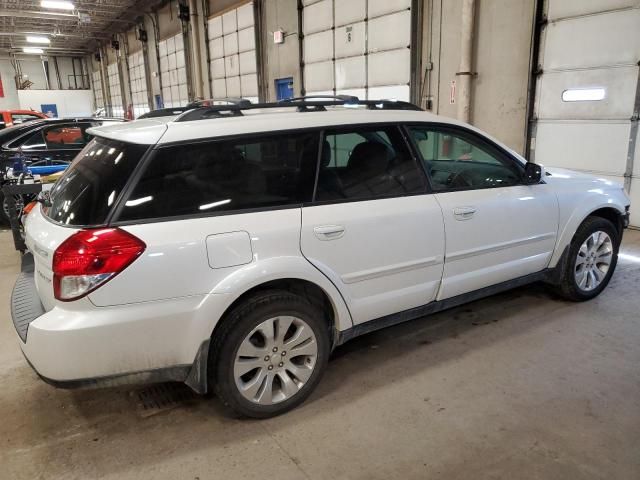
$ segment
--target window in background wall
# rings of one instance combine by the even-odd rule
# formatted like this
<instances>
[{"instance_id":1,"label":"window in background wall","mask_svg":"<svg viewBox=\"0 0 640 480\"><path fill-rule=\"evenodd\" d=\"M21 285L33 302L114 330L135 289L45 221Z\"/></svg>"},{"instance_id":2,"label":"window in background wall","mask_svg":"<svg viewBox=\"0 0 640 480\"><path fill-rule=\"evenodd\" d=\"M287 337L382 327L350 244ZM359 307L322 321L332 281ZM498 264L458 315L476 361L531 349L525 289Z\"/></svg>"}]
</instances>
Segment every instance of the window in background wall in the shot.
<instances>
[{"instance_id":1,"label":"window in background wall","mask_svg":"<svg viewBox=\"0 0 640 480\"><path fill-rule=\"evenodd\" d=\"M149 111L148 96L143 52L139 51L130 55L128 58L129 66L129 75L131 86L134 116L135 118Z\"/></svg>"},{"instance_id":2,"label":"window in background wall","mask_svg":"<svg viewBox=\"0 0 640 480\"><path fill-rule=\"evenodd\" d=\"M124 117L124 111L119 78L118 67L117 62L112 64L108 65L107 69L108 75L108 82L111 101L111 115L115 117Z\"/></svg>"},{"instance_id":3,"label":"window in background wall","mask_svg":"<svg viewBox=\"0 0 640 480\"><path fill-rule=\"evenodd\" d=\"M92 74L92 84L95 96L96 105L95 106L96 109L104 108L104 101L101 82L101 78L100 71L93 71Z\"/></svg>"},{"instance_id":4,"label":"window in background wall","mask_svg":"<svg viewBox=\"0 0 640 480\"><path fill-rule=\"evenodd\" d=\"M208 26L209 48L213 98L218 99L234 97L241 97L246 98L254 102L258 102L258 89L254 26L253 3L250 2L240 7L229 11L223 14L209 19Z\"/></svg>"},{"instance_id":5,"label":"window in background wall","mask_svg":"<svg viewBox=\"0 0 640 480\"><path fill-rule=\"evenodd\" d=\"M170 108L184 106L188 103L187 77L186 75L184 46L182 33L159 42L160 67L162 87L162 95L165 108Z\"/></svg>"}]
</instances>

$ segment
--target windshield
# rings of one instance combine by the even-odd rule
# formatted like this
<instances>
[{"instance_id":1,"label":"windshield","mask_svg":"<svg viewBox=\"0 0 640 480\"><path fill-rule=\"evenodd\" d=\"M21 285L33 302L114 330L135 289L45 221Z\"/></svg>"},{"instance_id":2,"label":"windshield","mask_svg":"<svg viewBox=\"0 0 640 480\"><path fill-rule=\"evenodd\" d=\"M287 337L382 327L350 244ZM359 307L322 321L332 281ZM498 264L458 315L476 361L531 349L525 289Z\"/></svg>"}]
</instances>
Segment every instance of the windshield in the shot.
<instances>
[{"instance_id":1,"label":"windshield","mask_svg":"<svg viewBox=\"0 0 640 480\"><path fill-rule=\"evenodd\" d=\"M69 168L53 187L50 198L51 202L46 214L49 218L58 223L77 226L92 226L104 224L120 193L124 188L134 169L148 148L148 145L133 144L96 137L78 154Z\"/></svg>"}]
</instances>

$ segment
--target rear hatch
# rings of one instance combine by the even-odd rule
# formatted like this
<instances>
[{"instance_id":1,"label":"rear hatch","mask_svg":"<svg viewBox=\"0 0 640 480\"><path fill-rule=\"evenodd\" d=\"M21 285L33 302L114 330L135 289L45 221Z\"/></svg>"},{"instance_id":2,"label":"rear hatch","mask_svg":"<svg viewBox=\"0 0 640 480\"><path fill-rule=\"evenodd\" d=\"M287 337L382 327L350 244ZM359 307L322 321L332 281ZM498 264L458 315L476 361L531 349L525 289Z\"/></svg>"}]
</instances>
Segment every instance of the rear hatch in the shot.
<instances>
[{"instance_id":1,"label":"rear hatch","mask_svg":"<svg viewBox=\"0 0 640 480\"><path fill-rule=\"evenodd\" d=\"M96 137L78 155L72 164L51 190L49 202L45 205L38 205L28 216L25 223L26 243L34 258L34 276L37 290L43 305L48 312L57 302L54 295L53 274L52 268L54 253L63 242L81 230L104 227L119 197L137 165L149 146Z\"/></svg>"}]
</instances>

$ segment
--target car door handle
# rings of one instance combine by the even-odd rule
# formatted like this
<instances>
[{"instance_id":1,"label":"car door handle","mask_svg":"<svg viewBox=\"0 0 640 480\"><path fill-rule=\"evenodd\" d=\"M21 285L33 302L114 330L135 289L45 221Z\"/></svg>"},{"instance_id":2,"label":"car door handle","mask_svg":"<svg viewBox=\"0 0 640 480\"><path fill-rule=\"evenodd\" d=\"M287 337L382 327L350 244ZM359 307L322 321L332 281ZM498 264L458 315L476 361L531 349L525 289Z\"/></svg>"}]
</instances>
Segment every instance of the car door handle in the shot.
<instances>
[{"instance_id":1,"label":"car door handle","mask_svg":"<svg viewBox=\"0 0 640 480\"><path fill-rule=\"evenodd\" d=\"M452 210L457 221L458 220L467 220L471 219L474 215L476 211L476 207L457 207Z\"/></svg>"},{"instance_id":2,"label":"car door handle","mask_svg":"<svg viewBox=\"0 0 640 480\"><path fill-rule=\"evenodd\" d=\"M345 231L345 227L340 225L324 225L322 226L318 226L313 229L315 236L319 239L324 241L328 240L332 240L340 238L344 235Z\"/></svg>"}]
</instances>

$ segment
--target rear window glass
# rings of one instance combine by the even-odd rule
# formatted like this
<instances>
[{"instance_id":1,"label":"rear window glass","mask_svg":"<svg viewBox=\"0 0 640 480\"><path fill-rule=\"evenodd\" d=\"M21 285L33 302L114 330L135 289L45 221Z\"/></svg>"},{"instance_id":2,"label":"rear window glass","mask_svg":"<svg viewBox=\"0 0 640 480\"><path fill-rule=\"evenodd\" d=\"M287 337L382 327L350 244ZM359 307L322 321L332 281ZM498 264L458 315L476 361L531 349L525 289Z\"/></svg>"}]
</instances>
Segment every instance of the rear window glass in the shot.
<instances>
[{"instance_id":1,"label":"rear window glass","mask_svg":"<svg viewBox=\"0 0 640 480\"><path fill-rule=\"evenodd\" d=\"M55 222L71 225L99 225L104 223L118 196L126 184L134 169L149 146L132 144L95 137L79 154L69 168L51 190L51 204L46 214Z\"/></svg>"},{"instance_id":2,"label":"rear window glass","mask_svg":"<svg viewBox=\"0 0 640 480\"><path fill-rule=\"evenodd\" d=\"M124 205L118 220L130 220L214 213L224 211L264 208L299 204L312 200L319 134L315 133L288 133L185 145L166 147L157 150L138 183Z\"/></svg>"}]
</instances>

